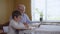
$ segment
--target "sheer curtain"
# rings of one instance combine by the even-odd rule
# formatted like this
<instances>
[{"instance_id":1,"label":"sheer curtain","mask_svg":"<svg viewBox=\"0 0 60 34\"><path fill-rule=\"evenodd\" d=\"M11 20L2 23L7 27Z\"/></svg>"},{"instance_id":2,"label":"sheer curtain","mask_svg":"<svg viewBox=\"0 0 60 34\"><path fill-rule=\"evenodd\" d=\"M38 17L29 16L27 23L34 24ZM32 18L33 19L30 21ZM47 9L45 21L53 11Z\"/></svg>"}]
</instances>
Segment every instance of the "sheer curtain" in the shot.
<instances>
[{"instance_id":1,"label":"sheer curtain","mask_svg":"<svg viewBox=\"0 0 60 34\"><path fill-rule=\"evenodd\" d=\"M39 21L40 17L40 13L38 12L43 12L43 21L47 21L54 22L60 22L60 0L31 0L31 9L32 17L32 21Z\"/></svg>"},{"instance_id":2,"label":"sheer curtain","mask_svg":"<svg viewBox=\"0 0 60 34\"><path fill-rule=\"evenodd\" d=\"M60 0L47 0L47 21L58 22L60 22Z\"/></svg>"}]
</instances>

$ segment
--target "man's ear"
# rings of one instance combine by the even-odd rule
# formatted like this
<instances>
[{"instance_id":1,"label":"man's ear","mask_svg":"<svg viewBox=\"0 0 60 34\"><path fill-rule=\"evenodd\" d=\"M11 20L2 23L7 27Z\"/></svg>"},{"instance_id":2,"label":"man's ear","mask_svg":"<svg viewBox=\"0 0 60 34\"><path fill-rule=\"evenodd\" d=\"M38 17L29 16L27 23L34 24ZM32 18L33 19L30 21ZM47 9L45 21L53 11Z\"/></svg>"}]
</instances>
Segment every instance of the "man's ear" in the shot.
<instances>
[{"instance_id":1,"label":"man's ear","mask_svg":"<svg viewBox=\"0 0 60 34\"><path fill-rule=\"evenodd\" d=\"M16 16L14 16L14 19L16 19Z\"/></svg>"}]
</instances>

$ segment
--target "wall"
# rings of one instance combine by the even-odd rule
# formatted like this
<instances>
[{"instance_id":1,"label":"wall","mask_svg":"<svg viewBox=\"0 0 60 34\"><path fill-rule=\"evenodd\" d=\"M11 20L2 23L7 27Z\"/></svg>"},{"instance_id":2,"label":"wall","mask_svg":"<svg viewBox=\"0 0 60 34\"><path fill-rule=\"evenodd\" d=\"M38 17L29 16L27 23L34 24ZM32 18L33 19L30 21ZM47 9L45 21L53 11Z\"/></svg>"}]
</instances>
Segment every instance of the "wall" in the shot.
<instances>
[{"instance_id":1,"label":"wall","mask_svg":"<svg viewBox=\"0 0 60 34\"><path fill-rule=\"evenodd\" d=\"M26 7L26 12L31 20L31 0L0 0L0 24L3 24L7 22L8 20L9 22L9 18L12 12L15 8L17 4L24 4Z\"/></svg>"},{"instance_id":2,"label":"wall","mask_svg":"<svg viewBox=\"0 0 60 34\"><path fill-rule=\"evenodd\" d=\"M14 0L0 0L0 24L4 24L5 23L9 20L9 16L10 16L12 11L13 11L14 4Z\"/></svg>"}]
</instances>

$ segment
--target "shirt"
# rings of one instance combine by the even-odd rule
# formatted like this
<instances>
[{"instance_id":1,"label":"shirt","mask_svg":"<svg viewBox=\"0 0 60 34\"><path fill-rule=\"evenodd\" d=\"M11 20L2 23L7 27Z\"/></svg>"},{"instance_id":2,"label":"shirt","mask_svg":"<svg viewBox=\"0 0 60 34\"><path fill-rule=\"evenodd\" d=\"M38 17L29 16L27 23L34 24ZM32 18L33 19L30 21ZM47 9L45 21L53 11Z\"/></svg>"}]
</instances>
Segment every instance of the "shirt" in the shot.
<instances>
[{"instance_id":1,"label":"shirt","mask_svg":"<svg viewBox=\"0 0 60 34\"><path fill-rule=\"evenodd\" d=\"M30 19L29 18L26 14L23 14L22 17L21 22L24 23L24 22L27 23L31 23Z\"/></svg>"},{"instance_id":2,"label":"shirt","mask_svg":"<svg viewBox=\"0 0 60 34\"><path fill-rule=\"evenodd\" d=\"M15 21L12 19L10 22L9 27L8 34L16 34L15 29L18 29L16 28L21 29L25 28L24 24L23 23L19 23Z\"/></svg>"}]
</instances>

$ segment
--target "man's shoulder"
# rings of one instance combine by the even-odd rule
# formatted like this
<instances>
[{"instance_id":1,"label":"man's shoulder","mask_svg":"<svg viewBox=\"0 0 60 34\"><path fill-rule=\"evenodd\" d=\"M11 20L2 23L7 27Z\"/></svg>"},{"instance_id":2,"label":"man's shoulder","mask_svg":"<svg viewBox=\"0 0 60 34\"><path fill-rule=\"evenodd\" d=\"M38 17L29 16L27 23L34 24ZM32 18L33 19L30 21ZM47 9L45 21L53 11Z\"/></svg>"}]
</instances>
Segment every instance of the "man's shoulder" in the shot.
<instances>
[{"instance_id":1,"label":"man's shoulder","mask_svg":"<svg viewBox=\"0 0 60 34\"><path fill-rule=\"evenodd\" d=\"M14 19L10 20L10 23L16 22L13 20Z\"/></svg>"},{"instance_id":2,"label":"man's shoulder","mask_svg":"<svg viewBox=\"0 0 60 34\"><path fill-rule=\"evenodd\" d=\"M26 12L24 15L25 16L27 16Z\"/></svg>"},{"instance_id":3,"label":"man's shoulder","mask_svg":"<svg viewBox=\"0 0 60 34\"><path fill-rule=\"evenodd\" d=\"M11 25L14 21L11 19L9 25Z\"/></svg>"},{"instance_id":4,"label":"man's shoulder","mask_svg":"<svg viewBox=\"0 0 60 34\"><path fill-rule=\"evenodd\" d=\"M17 24L17 22L12 19L10 22L10 24Z\"/></svg>"},{"instance_id":5,"label":"man's shoulder","mask_svg":"<svg viewBox=\"0 0 60 34\"><path fill-rule=\"evenodd\" d=\"M10 22L14 21L15 20L11 19Z\"/></svg>"}]
</instances>

